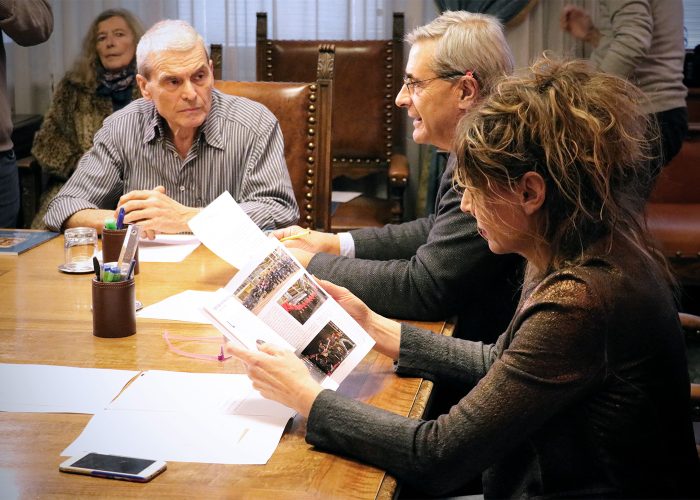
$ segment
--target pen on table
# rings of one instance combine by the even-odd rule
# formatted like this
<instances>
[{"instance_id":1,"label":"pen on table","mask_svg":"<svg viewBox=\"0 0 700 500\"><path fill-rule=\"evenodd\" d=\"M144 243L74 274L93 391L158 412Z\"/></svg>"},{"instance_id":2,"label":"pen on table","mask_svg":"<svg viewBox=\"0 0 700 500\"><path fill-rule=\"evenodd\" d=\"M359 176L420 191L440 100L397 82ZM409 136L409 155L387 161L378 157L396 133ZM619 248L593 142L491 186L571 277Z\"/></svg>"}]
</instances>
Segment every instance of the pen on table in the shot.
<instances>
[{"instance_id":1,"label":"pen on table","mask_svg":"<svg viewBox=\"0 0 700 500\"><path fill-rule=\"evenodd\" d=\"M125 214L125 210L122 206L119 211L116 223L116 229L120 230L123 229L123 223Z\"/></svg>"},{"instance_id":2,"label":"pen on table","mask_svg":"<svg viewBox=\"0 0 700 500\"><path fill-rule=\"evenodd\" d=\"M101 267L99 261L97 257L93 257L93 265L95 274L98 281L102 281L101 272Z\"/></svg>"},{"instance_id":3,"label":"pen on table","mask_svg":"<svg viewBox=\"0 0 700 500\"><path fill-rule=\"evenodd\" d=\"M304 231L285 237L282 238L278 241L283 242L300 238L307 235L311 233L311 229L305 229Z\"/></svg>"}]
</instances>

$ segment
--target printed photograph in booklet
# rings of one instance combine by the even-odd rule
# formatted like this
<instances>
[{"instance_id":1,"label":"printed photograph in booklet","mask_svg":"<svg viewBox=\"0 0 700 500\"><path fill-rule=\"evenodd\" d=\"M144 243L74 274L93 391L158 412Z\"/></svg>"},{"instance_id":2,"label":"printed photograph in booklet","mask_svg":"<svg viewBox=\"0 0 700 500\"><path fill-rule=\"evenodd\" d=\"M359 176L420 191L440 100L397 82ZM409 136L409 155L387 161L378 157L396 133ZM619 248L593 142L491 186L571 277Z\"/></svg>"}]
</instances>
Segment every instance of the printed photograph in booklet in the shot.
<instances>
[{"instance_id":1,"label":"printed photograph in booklet","mask_svg":"<svg viewBox=\"0 0 700 500\"><path fill-rule=\"evenodd\" d=\"M282 295L278 301L279 305L298 322L303 325L325 301L327 297L324 291L304 275L297 281Z\"/></svg>"}]
</instances>

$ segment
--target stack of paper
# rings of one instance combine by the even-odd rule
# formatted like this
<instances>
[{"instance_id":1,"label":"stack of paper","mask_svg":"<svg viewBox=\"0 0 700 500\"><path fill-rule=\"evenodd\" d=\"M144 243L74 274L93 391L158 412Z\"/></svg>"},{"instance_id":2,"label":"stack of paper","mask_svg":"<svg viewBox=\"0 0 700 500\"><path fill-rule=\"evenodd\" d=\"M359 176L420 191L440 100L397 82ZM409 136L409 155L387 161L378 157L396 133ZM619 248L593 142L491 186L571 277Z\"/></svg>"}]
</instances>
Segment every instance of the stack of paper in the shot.
<instances>
[{"instance_id":1,"label":"stack of paper","mask_svg":"<svg viewBox=\"0 0 700 500\"><path fill-rule=\"evenodd\" d=\"M189 373L158 371L148 371L142 373L113 403L93 417L81 434L62 454L71 456L90 451L127 456L145 457L170 461L234 464L263 464L267 462L278 444L287 422L294 414L292 410L261 397L245 375Z\"/></svg>"}]
</instances>

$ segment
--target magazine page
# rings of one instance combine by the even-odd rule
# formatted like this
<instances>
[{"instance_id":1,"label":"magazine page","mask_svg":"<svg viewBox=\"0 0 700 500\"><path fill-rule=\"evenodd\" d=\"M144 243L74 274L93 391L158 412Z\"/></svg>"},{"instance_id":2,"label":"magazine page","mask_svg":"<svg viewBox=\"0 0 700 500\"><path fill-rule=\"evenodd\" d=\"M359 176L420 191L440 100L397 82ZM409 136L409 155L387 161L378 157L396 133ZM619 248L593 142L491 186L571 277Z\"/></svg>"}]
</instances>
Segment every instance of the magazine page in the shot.
<instances>
[{"instance_id":1,"label":"magazine page","mask_svg":"<svg viewBox=\"0 0 700 500\"><path fill-rule=\"evenodd\" d=\"M224 289L230 298L227 302L236 301L258 318L288 345L322 378L325 387L335 388L345 378L373 347L374 341L355 320L322 289L312 277L278 241L273 250L259 259L252 260L240 269Z\"/></svg>"},{"instance_id":2,"label":"magazine page","mask_svg":"<svg viewBox=\"0 0 700 500\"><path fill-rule=\"evenodd\" d=\"M211 249L232 245L247 246L246 250L227 250L227 255L249 255L247 262L236 261L238 271L224 289L217 292L215 298L205 306L205 310L211 317L216 327L229 338L251 349L257 349L256 340L262 340L292 350L310 367L311 372L325 388L335 388L361 361L374 345L374 341L355 320L320 287L313 278L282 244L273 237L267 237L258 229L265 242L261 243L257 236L249 239L228 239L226 245L214 240L210 248L210 238L222 233L210 229L197 233L201 226L190 224L199 240ZM198 215L203 220L226 220L233 225L239 224L234 219L242 214L249 220L232 198L223 203L214 202ZM217 210L233 204L240 210L227 215L220 213L215 216L207 213L210 209Z\"/></svg>"},{"instance_id":3,"label":"magazine page","mask_svg":"<svg viewBox=\"0 0 700 500\"><path fill-rule=\"evenodd\" d=\"M265 235L238 205L228 191L225 191L198 214L190 220L188 224L194 235L214 253L237 269L261 251L266 251L271 245L271 239Z\"/></svg>"},{"instance_id":4,"label":"magazine page","mask_svg":"<svg viewBox=\"0 0 700 500\"><path fill-rule=\"evenodd\" d=\"M294 347L286 341L259 318L252 313L235 297L227 290L221 289L215 292L214 298L204 305L204 310L209 316L215 326L232 342L247 349L253 350L257 349L257 340L269 343L294 351Z\"/></svg>"}]
</instances>

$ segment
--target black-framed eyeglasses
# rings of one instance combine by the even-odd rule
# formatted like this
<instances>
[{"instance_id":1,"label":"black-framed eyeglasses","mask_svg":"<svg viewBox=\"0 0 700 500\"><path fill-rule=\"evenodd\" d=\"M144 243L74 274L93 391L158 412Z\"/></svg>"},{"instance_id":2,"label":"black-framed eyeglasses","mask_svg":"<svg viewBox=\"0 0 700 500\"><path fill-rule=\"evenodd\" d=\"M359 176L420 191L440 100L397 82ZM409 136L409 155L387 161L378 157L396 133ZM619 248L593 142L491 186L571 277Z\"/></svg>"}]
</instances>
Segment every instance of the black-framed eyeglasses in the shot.
<instances>
[{"instance_id":1,"label":"black-framed eyeglasses","mask_svg":"<svg viewBox=\"0 0 700 500\"><path fill-rule=\"evenodd\" d=\"M417 85L422 84L426 84L432 81L439 79L447 80L467 75L472 77L478 81L475 71L471 70L464 73L460 72L455 72L426 79L420 80L413 80L405 76L403 78L403 83L406 87L409 93L412 95ZM417 87L422 89L425 85Z\"/></svg>"},{"instance_id":2,"label":"black-framed eyeglasses","mask_svg":"<svg viewBox=\"0 0 700 500\"><path fill-rule=\"evenodd\" d=\"M438 76L426 79L420 80L413 80L405 76L403 78L403 83L406 87L410 94L414 94L413 93L416 87L421 88L426 84L432 81L439 79L450 79L462 76L465 74L456 72L450 74Z\"/></svg>"}]
</instances>

